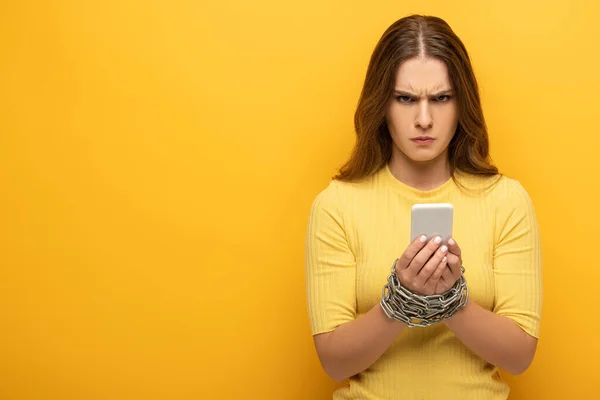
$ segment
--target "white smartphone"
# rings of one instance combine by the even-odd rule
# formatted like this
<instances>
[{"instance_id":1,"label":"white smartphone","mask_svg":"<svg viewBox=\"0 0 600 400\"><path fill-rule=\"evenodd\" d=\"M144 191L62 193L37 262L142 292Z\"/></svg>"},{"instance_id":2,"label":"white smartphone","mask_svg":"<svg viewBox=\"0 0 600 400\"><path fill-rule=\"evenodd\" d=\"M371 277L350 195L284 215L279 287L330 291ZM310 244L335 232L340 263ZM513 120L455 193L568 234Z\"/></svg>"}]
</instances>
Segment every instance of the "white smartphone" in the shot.
<instances>
[{"instance_id":1,"label":"white smartphone","mask_svg":"<svg viewBox=\"0 0 600 400\"><path fill-rule=\"evenodd\" d=\"M447 241L452 237L453 221L453 206L449 203L431 203L429 204L416 204L412 206L411 217L411 242L421 235L426 235L429 240L436 236L442 237L442 243L447 244Z\"/></svg>"}]
</instances>

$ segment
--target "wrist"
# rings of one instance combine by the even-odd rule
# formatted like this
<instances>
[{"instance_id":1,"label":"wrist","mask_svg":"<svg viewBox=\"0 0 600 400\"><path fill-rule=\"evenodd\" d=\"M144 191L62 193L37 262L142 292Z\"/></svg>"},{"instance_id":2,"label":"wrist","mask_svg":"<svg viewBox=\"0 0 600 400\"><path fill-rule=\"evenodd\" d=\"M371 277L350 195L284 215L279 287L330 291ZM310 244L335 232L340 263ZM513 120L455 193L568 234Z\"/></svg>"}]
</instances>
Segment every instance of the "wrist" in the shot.
<instances>
[{"instance_id":1,"label":"wrist","mask_svg":"<svg viewBox=\"0 0 600 400\"><path fill-rule=\"evenodd\" d=\"M449 319L466 306L469 295L469 290L466 284L466 280L463 275L455 282L454 286L446 292L441 294L421 295L410 291L402 285L396 273L395 267L396 261L392 266L390 274L384 287L382 293L382 298L380 302L381 309L386 317L391 320L396 320L403 323L406 327L421 327L430 326ZM465 269L461 267L463 274Z\"/></svg>"},{"instance_id":2,"label":"wrist","mask_svg":"<svg viewBox=\"0 0 600 400\"><path fill-rule=\"evenodd\" d=\"M452 330L458 323L459 325L462 319L463 319L466 314L467 316L469 312L472 307L473 307L473 303L472 299L468 298L466 303L463 307L456 311L456 312L453 316L446 320L444 322L447 327Z\"/></svg>"},{"instance_id":3,"label":"wrist","mask_svg":"<svg viewBox=\"0 0 600 400\"><path fill-rule=\"evenodd\" d=\"M384 323L390 330L394 330L398 332L408 326L404 322L394 318L390 318L386 313L381 303L379 303L373 307L377 309L376 311L384 322Z\"/></svg>"}]
</instances>

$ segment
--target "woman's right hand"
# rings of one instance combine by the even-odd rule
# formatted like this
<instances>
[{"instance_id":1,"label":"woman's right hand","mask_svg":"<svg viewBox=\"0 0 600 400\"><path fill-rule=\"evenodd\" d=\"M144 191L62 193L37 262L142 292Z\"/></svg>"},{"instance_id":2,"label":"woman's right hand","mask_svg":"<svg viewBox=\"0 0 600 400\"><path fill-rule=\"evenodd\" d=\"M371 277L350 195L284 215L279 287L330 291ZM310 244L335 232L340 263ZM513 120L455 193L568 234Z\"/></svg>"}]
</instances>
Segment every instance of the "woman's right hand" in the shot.
<instances>
[{"instance_id":1,"label":"woman's right hand","mask_svg":"<svg viewBox=\"0 0 600 400\"><path fill-rule=\"evenodd\" d=\"M445 245L441 245L442 240L440 236L432 238L428 243L426 236L421 236L411 243L395 264L396 273L402 286L414 293L422 295L430 295L443 293L452 287L462 273L460 269L456 271L452 270L448 265L448 257L453 255L448 253L448 247Z\"/></svg>"}]
</instances>

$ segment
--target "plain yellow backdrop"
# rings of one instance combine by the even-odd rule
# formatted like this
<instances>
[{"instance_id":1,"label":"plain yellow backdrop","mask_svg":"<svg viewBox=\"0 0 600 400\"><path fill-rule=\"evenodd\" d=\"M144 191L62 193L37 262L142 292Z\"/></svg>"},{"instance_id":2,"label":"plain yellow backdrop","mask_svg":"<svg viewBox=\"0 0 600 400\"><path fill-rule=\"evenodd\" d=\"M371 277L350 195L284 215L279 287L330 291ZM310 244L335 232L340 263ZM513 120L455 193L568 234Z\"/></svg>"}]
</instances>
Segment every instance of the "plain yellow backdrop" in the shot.
<instances>
[{"instance_id":1,"label":"plain yellow backdrop","mask_svg":"<svg viewBox=\"0 0 600 400\"><path fill-rule=\"evenodd\" d=\"M596 388L600 342L598 338L598 236L600 59L598 49L600 7L593 1L419 1L418 6L396 1L173 1L110 0L106 1L2 1L0 13L0 399L327 399L335 385L321 370L310 338L304 295L304 238L309 204L345 160L353 144L353 114L370 54L383 31L395 20L412 12L443 16L464 41L472 57L490 133L493 158L503 172L521 181L534 201L541 229L544 258L544 312L539 350L531 369L519 377L508 377L513 387L512 399L600 398Z\"/></svg>"}]
</instances>

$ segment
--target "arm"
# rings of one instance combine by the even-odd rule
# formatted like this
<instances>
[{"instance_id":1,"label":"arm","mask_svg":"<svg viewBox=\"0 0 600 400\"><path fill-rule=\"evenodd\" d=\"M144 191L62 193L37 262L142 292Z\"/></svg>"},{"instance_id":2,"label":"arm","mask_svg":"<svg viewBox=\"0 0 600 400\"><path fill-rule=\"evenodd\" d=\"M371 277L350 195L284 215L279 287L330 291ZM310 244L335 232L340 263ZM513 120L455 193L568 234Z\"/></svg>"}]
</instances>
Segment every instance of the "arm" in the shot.
<instances>
[{"instance_id":1,"label":"arm","mask_svg":"<svg viewBox=\"0 0 600 400\"><path fill-rule=\"evenodd\" d=\"M532 203L524 188L516 181L509 180L503 188L502 201L496 213L496 225L493 268L495 284L495 303L493 311L486 310L470 299L467 305L446 322L446 326L469 348L482 359L515 375L524 372L530 365L535 355L539 333L539 323L541 311L542 284L541 255L538 227ZM454 243L449 246L451 252L460 259L460 248Z\"/></svg>"},{"instance_id":2,"label":"arm","mask_svg":"<svg viewBox=\"0 0 600 400\"><path fill-rule=\"evenodd\" d=\"M446 324L463 343L482 359L515 375L519 374L525 371L533 360L537 344L537 339L529 335L509 318L496 314L483 308L473 301L469 300L466 306L455 314Z\"/></svg>"},{"instance_id":3,"label":"arm","mask_svg":"<svg viewBox=\"0 0 600 400\"><path fill-rule=\"evenodd\" d=\"M366 369L376 361L387 349L392 343L396 337L407 325L387 317L379 305L376 305L367 313L355 320L345 323L331 332L315 335L314 340L317 352L322 366L326 373L333 379L337 381L342 381Z\"/></svg>"},{"instance_id":4,"label":"arm","mask_svg":"<svg viewBox=\"0 0 600 400\"><path fill-rule=\"evenodd\" d=\"M306 269L308 313L316 350L323 369L333 380L342 381L368 368L382 355L405 325L397 321L388 318L378 304L357 319L356 307L356 260L346 235L346 228L336 181L332 181L328 187L316 196L311 209L307 228L306 257Z\"/></svg>"}]
</instances>

